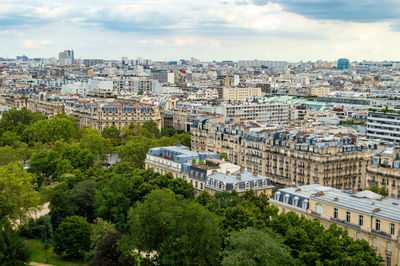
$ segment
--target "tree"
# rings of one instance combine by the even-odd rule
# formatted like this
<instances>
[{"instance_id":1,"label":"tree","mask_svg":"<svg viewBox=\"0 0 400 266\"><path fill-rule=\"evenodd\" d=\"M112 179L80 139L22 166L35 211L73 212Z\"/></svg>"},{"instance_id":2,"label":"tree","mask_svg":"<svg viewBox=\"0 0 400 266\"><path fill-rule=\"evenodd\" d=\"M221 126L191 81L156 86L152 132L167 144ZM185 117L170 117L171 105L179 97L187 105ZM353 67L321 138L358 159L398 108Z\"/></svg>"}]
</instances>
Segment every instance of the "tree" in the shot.
<instances>
[{"instance_id":1,"label":"tree","mask_svg":"<svg viewBox=\"0 0 400 266\"><path fill-rule=\"evenodd\" d=\"M154 138L159 138L161 137L161 133L158 127L157 123L156 123L152 120L147 120L149 121L145 121L142 126L142 130L146 131L148 132L142 134L146 134L150 133Z\"/></svg>"},{"instance_id":2,"label":"tree","mask_svg":"<svg viewBox=\"0 0 400 266\"><path fill-rule=\"evenodd\" d=\"M155 140L151 139L141 136L133 136L130 141L129 141L124 145L116 148L117 155L121 158L122 161L131 163L137 168L143 168L145 158L148 151L151 147L155 146Z\"/></svg>"},{"instance_id":3,"label":"tree","mask_svg":"<svg viewBox=\"0 0 400 266\"><path fill-rule=\"evenodd\" d=\"M134 247L141 251L148 252L157 251L156 260L158 264L167 265L172 265L204 264L213 265L218 264L218 256L221 246L221 233L218 217L200 205L190 200L185 200L176 196L174 193L168 190L156 190L147 195L144 203L138 203L130 214L131 221L130 234Z\"/></svg>"},{"instance_id":4,"label":"tree","mask_svg":"<svg viewBox=\"0 0 400 266\"><path fill-rule=\"evenodd\" d=\"M366 188L366 189L383 196L388 196L388 188L387 190L386 186L380 187L376 185L373 186L368 188Z\"/></svg>"},{"instance_id":5,"label":"tree","mask_svg":"<svg viewBox=\"0 0 400 266\"><path fill-rule=\"evenodd\" d=\"M70 216L63 220L60 225L58 229L54 232L54 251L57 255L61 255L65 254L71 257L79 257L83 256L85 252L89 251L90 247L90 243L91 227L85 218L77 216Z\"/></svg>"},{"instance_id":6,"label":"tree","mask_svg":"<svg viewBox=\"0 0 400 266\"><path fill-rule=\"evenodd\" d=\"M38 141L43 143L52 142L63 139L63 140L68 141L78 137L79 126L76 121L64 115L64 116L59 115L46 120L40 120L25 129L23 133L23 139L27 142L34 142Z\"/></svg>"},{"instance_id":7,"label":"tree","mask_svg":"<svg viewBox=\"0 0 400 266\"><path fill-rule=\"evenodd\" d=\"M229 162L229 159L228 154L223 152L224 153L221 153L219 154L219 158L222 160L224 160L228 162Z\"/></svg>"},{"instance_id":8,"label":"tree","mask_svg":"<svg viewBox=\"0 0 400 266\"><path fill-rule=\"evenodd\" d=\"M17 156L16 152L12 147L8 146L2 146L4 147L0 147L0 166L3 165L5 165L9 163L13 162L17 160Z\"/></svg>"},{"instance_id":9,"label":"tree","mask_svg":"<svg viewBox=\"0 0 400 266\"><path fill-rule=\"evenodd\" d=\"M49 206L51 219L53 227L57 228L64 218L71 216L74 214L74 207L69 196L68 191L64 190L69 189L64 186L60 186L54 191L52 196L51 197Z\"/></svg>"},{"instance_id":10,"label":"tree","mask_svg":"<svg viewBox=\"0 0 400 266\"><path fill-rule=\"evenodd\" d=\"M12 229L10 222L6 219L0 220L0 265L10 266L15 265L25 265L29 263L30 256L31 254L29 249L24 243L22 239L21 239L16 231Z\"/></svg>"},{"instance_id":11,"label":"tree","mask_svg":"<svg viewBox=\"0 0 400 266\"><path fill-rule=\"evenodd\" d=\"M38 186L35 183L36 179L34 175L28 173L20 164L15 163L11 163L0 168L0 220L7 218L13 220L18 219L25 220L28 210L38 207L39 202L39 193L34 189Z\"/></svg>"},{"instance_id":12,"label":"tree","mask_svg":"<svg viewBox=\"0 0 400 266\"><path fill-rule=\"evenodd\" d=\"M110 140L113 146L117 146L121 144L121 131L114 125L104 129L101 134L104 138L106 138Z\"/></svg>"},{"instance_id":13,"label":"tree","mask_svg":"<svg viewBox=\"0 0 400 266\"><path fill-rule=\"evenodd\" d=\"M3 112L2 117L0 121L0 129L2 129L5 131L14 131L18 133L16 134L21 134L24 128L30 125L39 120L41 120L45 119L45 116L39 113L35 113L31 111L24 108L24 109L19 110L15 109L13 109Z\"/></svg>"},{"instance_id":14,"label":"tree","mask_svg":"<svg viewBox=\"0 0 400 266\"><path fill-rule=\"evenodd\" d=\"M293 259L290 254L289 249L282 242L282 240L272 235L272 233L259 230L250 227L250 228L243 229L237 232L233 232L231 236L227 240L227 245L222 254L223 256L222 265L293 265Z\"/></svg>"},{"instance_id":15,"label":"tree","mask_svg":"<svg viewBox=\"0 0 400 266\"><path fill-rule=\"evenodd\" d=\"M136 265L140 264L136 264L134 258L130 256L125 256L119 248L118 249L118 244L122 237L122 233L116 231L110 233L106 236L99 242L98 247L94 256L93 261L93 265L104 266L121 266Z\"/></svg>"},{"instance_id":16,"label":"tree","mask_svg":"<svg viewBox=\"0 0 400 266\"><path fill-rule=\"evenodd\" d=\"M72 204L74 208L74 214L78 216L86 217L89 221L93 221L95 217L95 210L94 203L95 205L96 183L92 180L87 180L78 183L77 185L73 187L69 193L69 196L71 200Z\"/></svg>"},{"instance_id":17,"label":"tree","mask_svg":"<svg viewBox=\"0 0 400 266\"><path fill-rule=\"evenodd\" d=\"M88 257L92 257L97 251L97 247L100 242L107 236L111 233L116 231L115 225L111 224L110 222L104 221L104 220L100 218L96 218L93 223L92 226L91 234L90 239L91 244L90 245L90 251L88 255Z\"/></svg>"},{"instance_id":18,"label":"tree","mask_svg":"<svg viewBox=\"0 0 400 266\"><path fill-rule=\"evenodd\" d=\"M82 136L80 140L80 144L81 148L86 149L88 149L96 158L101 159L105 159L107 154L111 153L112 147L110 139L106 138L105 138L101 135L99 131L92 128L84 128L82 131Z\"/></svg>"}]
</instances>

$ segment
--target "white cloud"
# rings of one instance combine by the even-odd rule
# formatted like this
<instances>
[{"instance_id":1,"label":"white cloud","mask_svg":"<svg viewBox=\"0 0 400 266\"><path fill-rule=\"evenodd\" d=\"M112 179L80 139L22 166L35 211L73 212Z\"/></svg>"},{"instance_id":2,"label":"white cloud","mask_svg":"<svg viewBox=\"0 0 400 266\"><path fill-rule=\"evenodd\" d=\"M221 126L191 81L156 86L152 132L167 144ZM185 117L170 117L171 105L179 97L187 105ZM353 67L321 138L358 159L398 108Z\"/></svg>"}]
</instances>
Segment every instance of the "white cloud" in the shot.
<instances>
[{"instance_id":1,"label":"white cloud","mask_svg":"<svg viewBox=\"0 0 400 266\"><path fill-rule=\"evenodd\" d=\"M23 40L23 46L26 48L39 48L51 44L55 42L52 40L38 40L30 39L27 39Z\"/></svg>"},{"instance_id":2,"label":"white cloud","mask_svg":"<svg viewBox=\"0 0 400 266\"><path fill-rule=\"evenodd\" d=\"M204 59L237 59L254 58L292 61L297 60L334 59L344 56L357 60L366 59L396 59L400 34L391 29L392 21L361 23L313 19L286 11L278 4L254 5L251 0L238 1L194 1L190 4L185 0L133 0L128 3L120 1L85 1L71 0L67 2L56 0L50 2L42 0L27 1L23 0L17 1L3 0L0 4L0 20L7 21L9 25L0 23L0 40L7 54L20 54L24 52L33 56L54 56L58 50L75 49L77 56L115 58L126 55L147 57L157 59L170 59L192 56ZM57 40L57 47L53 40Z\"/></svg>"}]
</instances>

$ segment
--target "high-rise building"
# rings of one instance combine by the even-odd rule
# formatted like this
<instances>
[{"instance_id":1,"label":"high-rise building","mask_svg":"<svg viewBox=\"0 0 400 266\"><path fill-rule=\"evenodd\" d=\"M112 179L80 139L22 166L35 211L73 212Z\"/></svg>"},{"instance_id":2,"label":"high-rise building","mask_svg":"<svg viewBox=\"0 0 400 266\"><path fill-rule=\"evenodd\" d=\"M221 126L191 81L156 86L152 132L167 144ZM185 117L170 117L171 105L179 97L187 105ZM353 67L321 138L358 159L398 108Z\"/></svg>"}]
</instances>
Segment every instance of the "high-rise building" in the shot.
<instances>
[{"instance_id":1,"label":"high-rise building","mask_svg":"<svg viewBox=\"0 0 400 266\"><path fill-rule=\"evenodd\" d=\"M348 69L349 67L349 60L345 58L341 58L340 60L339 58L337 65L337 69L340 70Z\"/></svg>"},{"instance_id":2,"label":"high-rise building","mask_svg":"<svg viewBox=\"0 0 400 266\"><path fill-rule=\"evenodd\" d=\"M59 64L65 66L69 66L74 64L74 51L72 50L64 50L64 51L59 53Z\"/></svg>"}]
</instances>

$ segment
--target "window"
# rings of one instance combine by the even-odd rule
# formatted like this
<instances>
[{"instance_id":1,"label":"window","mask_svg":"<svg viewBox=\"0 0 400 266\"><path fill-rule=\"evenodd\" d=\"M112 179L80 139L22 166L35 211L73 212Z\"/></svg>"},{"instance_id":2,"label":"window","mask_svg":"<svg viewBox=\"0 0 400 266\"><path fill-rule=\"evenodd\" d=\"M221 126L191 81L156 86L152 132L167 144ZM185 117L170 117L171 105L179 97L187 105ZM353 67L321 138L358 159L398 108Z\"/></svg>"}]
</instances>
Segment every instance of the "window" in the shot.
<instances>
[{"instance_id":1,"label":"window","mask_svg":"<svg viewBox=\"0 0 400 266\"><path fill-rule=\"evenodd\" d=\"M376 219L375 228L375 230L380 231L380 220L378 219Z\"/></svg>"},{"instance_id":2,"label":"window","mask_svg":"<svg viewBox=\"0 0 400 266\"><path fill-rule=\"evenodd\" d=\"M299 198L297 196L295 197L294 197L293 201L293 205L296 206L298 205Z\"/></svg>"},{"instance_id":3,"label":"window","mask_svg":"<svg viewBox=\"0 0 400 266\"><path fill-rule=\"evenodd\" d=\"M318 214L322 214L323 212L323 205L319 203L317 203L316 206L316 213Z\"/></svg>"},{"instance_id":4,"label":"window","mask_svg":"<svg viewBox=\"0 0 400 266\"><path fill-rule=\"evenodd\" d=\"M390 234L393 235L395 234L395 225L391 223L390 226Z\"/></svg>"},{"instance_id":5,"label":"window","mask_svg":"<svg viewBox=\"0 0 400 266\"><path fill-rule=\"evenodd\" d=\"M334 218L337 219L338 217L338 209L336 208L334 208Z\"/></svg>"},{"instance_id":6,"label":"window","mask_svg":"<svg viewBox=\"0 0 400 266\"><path fill-rule=\"evenodd\" d=\"M302 205L303 210L304 209L308 209L308 200L306 199L304 201L303 199Z\"/></svg>"},{"instance_id":7,"label":"window","mask_svg":"<svg viewBox=\"0 0 400 266\"><path fill-rule=\"evenodd\" d=\"M361 215L359 215L359 226L363 226L363 216Z\"/></svg>"},{"instance_id":8,"label":"window","mask_svg":"<svg viewBox=\"0 0 400 266\"><path fill-rule=\"evenodd\" d=\"M374 237L372 239L372 247L376 248L377 246L377 239L378 238Z\"/></svg>"},{"instance_id":9,"label":"window","mask_svg":"<svg viewBox=\"0 0 400 266\"><path fill-rule=\"evenodd\" d=\"M277 191L275 194L275 200L278 200L279 201L281 193L282 192Z\"/></svg>"},{"instance_id":10,"label":"window","mask_svg":"<svg viewBox=\"0 0 400 266\"><path fill-rule=\"evenodd\" d=\"M289 202L289 198L290 198L289 194L285 194L284 197L284 203L288 203Z\"/></svg>"},{"instance_id":11,"label":"window","mask_svg":"<svg viewBox=\"0 0 400 266\"><path fill-rule=\"evenodd\" d=\"M386 266L391 266L391 259L392 258L388 257L386 259Z\"/></svg>"},{"instance_id":12,"label":"window","mask_svg":"<svg viewBox=\"0 0 400 266\"><path fill-rule=\"evenodd\" d=\"M254 183L254 187L257 187L258 185L258 181L255 181Z\"/></svg>"},{"instance_id":13,"label":"window","mask_svg":"<svg viewBox=\"0 0 400 266\"><path fill-rule=\"evenodd\" d=\"M392 248L391 241L388 241L386 245L386 250L387 252L391 252L392 250Z\"/></svg>"},{"instance_id":14,"label":"window","mask_svg":"<svg viewBox=\"0 0 400 266\"><path fill-rule=\"evenodd\" d=\"M195 187L198 188L198 183L199 182L195 181Z\"/></svg>"},{"instance_id":15,"label":"window","mask_svg":"<svg viewBox=\"0 0 400 266\"><path fill-rule=\"evenodd\" d=\"M361 232L356 232L356 240L362 239L361 238Z\"/></svg>"},{"instance_id":16,"label":"window","mask_svg":"<svg viewBox=\"0 0 400 266\"><path fill-rule=\"evenodd\" d=\"M347 211L346 214L346 222L350 222L350 212Z\"/></svg>"}]
</instances>

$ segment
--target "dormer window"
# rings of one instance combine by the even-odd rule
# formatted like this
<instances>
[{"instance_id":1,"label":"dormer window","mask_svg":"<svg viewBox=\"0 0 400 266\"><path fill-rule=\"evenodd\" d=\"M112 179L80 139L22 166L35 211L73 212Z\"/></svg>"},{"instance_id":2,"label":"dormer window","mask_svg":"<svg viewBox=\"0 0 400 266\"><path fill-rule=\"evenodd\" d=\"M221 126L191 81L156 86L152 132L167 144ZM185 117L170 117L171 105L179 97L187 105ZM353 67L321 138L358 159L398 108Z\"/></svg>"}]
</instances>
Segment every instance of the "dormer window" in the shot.
<instances>
[{"instance_id":1,"label":"dormer window","mask_svg":"<svg viewBox=\"0 0 400 266\"><path fill-rule=\"evenodd\" d=\"M304 209L308 209L308 200L306 199L304 201L303 199L302 205L303 210Z\"/></svg>"},{"instance_id":2,"label":"dormer window","mask_svg":"<svg viewBox=\"0 0 400 266\"><path fill-rule=\"evenodd\" d=\"M286 205L289 201L290 195L289 194L285 194L284 197L284 203L286 203Z\"/></svg>"},{"instance_id":3,"label":"dormer window","mask_svg":"<svg viewBox=\"0 0 400 266\"><path fill-rule=\"evenodd\" d=\"M245 188L248 189L250 188L250 183L248 182L245 183Z\"/></svg>"},{"instance_id":4,"label":"dormer window","mask_svg":"<svg viewBox=\"0 0 400 266\"><path fill-rule=\"evenodd\" d=\"M281 193L282 192L277 191L275 194L275 200L279 201L279 200Z\"/></svg>"},{"instance_id":5,"label":"dormer window","mask_svg":"<svg viewBox=\"0 0 400 266\"><path fill-rule=\"evenodd\" d=\"M258 181L255 181L254 183L254 187L258 187Z\"/></svg>"},{"instance_id":6,"label":"dormer window","mask_svg":"<svg viewBox=\"0 0 400 266\"><path fill-rule=\"evenodd\" d=\"M296 206L298 205L299 197L295 196L297 197L294 197L293 201L293 205Z\"/></svg>"}]
</instances>

